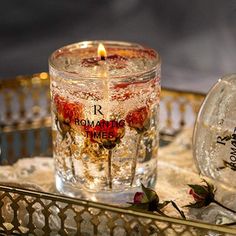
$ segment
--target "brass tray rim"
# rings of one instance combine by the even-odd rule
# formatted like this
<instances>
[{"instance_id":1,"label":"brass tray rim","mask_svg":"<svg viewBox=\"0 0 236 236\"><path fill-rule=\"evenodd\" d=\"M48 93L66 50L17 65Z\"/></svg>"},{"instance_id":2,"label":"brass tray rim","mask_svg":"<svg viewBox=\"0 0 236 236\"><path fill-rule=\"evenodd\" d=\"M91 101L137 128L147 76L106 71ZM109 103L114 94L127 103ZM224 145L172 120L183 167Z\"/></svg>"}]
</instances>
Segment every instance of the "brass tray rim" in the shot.
<instances>
[{"instance_id":1,"label":"brass tray rim","mask_svg":"<svg viewBox=\"0 0 236 236\"><path fill-rule=\"evenodd\" d=\"M49 193L18 187L13 187L1 184L0 185L0 190L12 193L22 194L33 197L42 198L42 196L45 200L49 200L65 202L68 204L71 204L89 207L94 207L100 209L118 213L131 215L135 217L139 217L156 220L164 222L168 222L176 224L189 226L194 227L226 233L236 234L236 229L225 226L212 224L204 222L200 222L192 220L170 217L158 215L157 214L143 211L139 211L128 209L127 208L103 203L80 199L58 194Z\"/></svg>"}]
</instances>

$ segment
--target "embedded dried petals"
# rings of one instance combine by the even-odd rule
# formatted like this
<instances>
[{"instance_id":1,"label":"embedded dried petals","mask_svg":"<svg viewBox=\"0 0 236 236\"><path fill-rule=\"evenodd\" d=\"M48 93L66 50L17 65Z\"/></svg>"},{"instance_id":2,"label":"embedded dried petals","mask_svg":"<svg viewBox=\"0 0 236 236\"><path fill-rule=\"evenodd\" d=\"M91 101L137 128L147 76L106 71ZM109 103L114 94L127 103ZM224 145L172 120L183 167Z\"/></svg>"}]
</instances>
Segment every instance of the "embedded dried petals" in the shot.
<instances>
[{"instance_id":1,"label":"embedded dried petals","mask_svg":"<svg viewBox=\"0 0 236 236\"><path fill-rule=\"evenodd\" d=\"M116 54L112 54L112 55L107 56L106 60L109 62L112 62L110 63L111 65L111 69L122 69L126 67L127 65L127 58Z\"/></svg>"},{"instance_id":2,"label":"embedded dried petals","mask_svg":"<svg viewBox=\"0 0 236 236\"><path fill-rule=\"evenodd\" d=\"M58 95L55 95L54 100L54 104L55 108L54 111L60 123L61 124L68 125L71 127L76 128L76 127L75 123L76 119L80 119L82 116L83 108L81 104L80 103L70 102Z\"/></svg>"},{"instance_id":3,"label":"embedded dried petals","mask_svg":"<svg viewBox=\"0 0 236 236\"><path fill-rule=\"evenodd\" d=\"M125 131L125 123L120 121L120 122L114 120L110 121L107 121L103 119L99 121L93 126L89 125L85 126L84 127L85 136L90 139L91 142L95 142L101 144L107 149L111 149L115 147L120 141L124 135Z\"/></svg>"},{"instance_id":4,"label":"embedded dried petals","mask_svg":"<svg viewBox=\"0 0 236 236\"><path fill-rule=\"evenodd\" d=\"M147 107L145 106L146 107L142 107L128 113L128 115L126 117L126 121L131 129L132 128L133 128L137 130L137 132L142 132L146 130L149 122L149 111Z\"/></svg>"},{"instance_id":5,"label":"embedded dried petals","mask_svg":"<svg viewBox=\"0 0 236 236\"><path fill-rule=\"evenodd\" d=\"M99 65L99 61L100 61L99 57L94 57L90 58L84 58L81 63L84 67L92 67L97 66Z\"/></svg>"}]
</instances>

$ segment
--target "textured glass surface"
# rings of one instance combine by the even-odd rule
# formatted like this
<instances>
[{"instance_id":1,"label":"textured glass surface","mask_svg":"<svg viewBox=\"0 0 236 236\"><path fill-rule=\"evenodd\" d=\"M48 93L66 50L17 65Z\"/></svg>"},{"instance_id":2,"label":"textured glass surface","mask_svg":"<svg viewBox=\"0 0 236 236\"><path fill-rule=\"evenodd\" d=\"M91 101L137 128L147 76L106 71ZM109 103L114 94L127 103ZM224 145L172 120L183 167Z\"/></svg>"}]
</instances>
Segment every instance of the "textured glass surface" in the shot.
<instances>
[{"instance_id":1,"label":"textured glass surface","mask_svg":"<svg viewBox=\"0 0 236 236\"><path fill-rule=\"evenodd\" d=\"M194 156L200 171L202 175L207 176L215 180L225 183L229 186L236 187L236 182L232 180L236 179L236 74L233 74L220 79L210 91L202 105L197 120L195 127L193 144L194 142Z\"/></svg>"},{"instance_id":2,"label":"textured glass surface","mask_svg":"<svg viewBox=\"0 0 236 236\"><path fill-rule=\"evenodd\" d=\"M97 55L97 41L93 44L89 42L68 46L57 51L52 55L50 71L51 75L52 115L53 125L53 152L55 163L57 188L60 192L92 199L96 199L104 194L118 192L122 194L135 190L142 183L149 186L155 183L157 170L158 132L159 122L160 72L159 58L154 51L137 45L104 42L107 53L106 60L101 60ZM114 202L114 196L110 199Z\"/></svg>"}]
</instances>

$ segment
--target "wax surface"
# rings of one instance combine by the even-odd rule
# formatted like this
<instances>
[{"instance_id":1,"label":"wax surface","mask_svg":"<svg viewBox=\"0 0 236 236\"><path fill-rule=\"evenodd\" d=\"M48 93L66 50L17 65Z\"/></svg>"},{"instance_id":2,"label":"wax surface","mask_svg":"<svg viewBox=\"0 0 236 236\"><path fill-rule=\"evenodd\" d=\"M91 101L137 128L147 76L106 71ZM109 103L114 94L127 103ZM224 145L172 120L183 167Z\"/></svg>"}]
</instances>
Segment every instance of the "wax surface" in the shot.
<instances>
[{"instance_id":1,"label":"wax surface","mask_svg":"<svg viewBox=\"0 0 236 236\"><path fill-rule=\"evenodd\" d=\"M131 76L139 74L150 70L155 67L159 59L154 50L142 48L116 48L110 47L105 45L107 53L107 57L103 61L97 54L97 47L95 46L87 48L63 48L58 52L53 55L53 62L54 66L59 70L67 72L76 74L80 76L89 77L104 77L104 69L106 72L106 76L110 77Z\"/></svg>"}]
</instances>

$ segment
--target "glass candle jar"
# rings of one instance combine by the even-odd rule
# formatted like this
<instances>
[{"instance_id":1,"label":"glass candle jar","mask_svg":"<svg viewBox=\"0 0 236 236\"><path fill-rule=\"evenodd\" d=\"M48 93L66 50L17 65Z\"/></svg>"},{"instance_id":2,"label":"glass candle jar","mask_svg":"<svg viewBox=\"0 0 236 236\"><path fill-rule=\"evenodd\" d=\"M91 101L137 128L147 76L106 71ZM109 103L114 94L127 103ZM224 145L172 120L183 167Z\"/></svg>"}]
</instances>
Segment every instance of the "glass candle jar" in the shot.
<instances>
[{"instance_id":1,"label":"glass candle jar","mask_svg":"<svg viewBox=\"0 0 236 236\"><path fill-rule=\"evenodd\" d=\"M205 180L207 176L207 181L213 183L215 187L215 199L225 206L232 210L236 211L236 182L234 181L236 177L236 94L236 74L231 74L224 77L217 82L208 93L199 111L194 130L193 141L193 153L199 172ZM213 206L205 208L196 214L202 219L207 218L211 223L234 222L236 215L215 204Z\"/></svg>"},{"instance_id":2,"label":"glass candle jar","mask_svg":"<svg viewBox=\"0 0 236 236\"><path fill-rule=\"evenodd\" d=\"M206 176L223 183L231 187L236 187L236 183L232 180L236 175L236 109L235 105L236 101L236 74L232 74L224 77L217 82L209 92L204 101L199 112L195 126L193 141L193 153L200 173L204 176Z\"/></svg>"},{"instance_id":3,"label":"glass candle jar","mask_svg":"<svg viewBox=\"0 0 236 236\"><path fill-rule=\"evenodd\" d=\"M104 41L91 41L69 45L55 51L51 56L49 60L51 83L52 113L53 153L55 164L56 187L61 193L73 196L96 200L110 199L115 202L114 195L119 193L123 195L135 192L141 183L147 186L151 186L155 183L157 172L158 133L158 122L160 91L160 57L154 50L142 47L141 45L122 42ZM123 198L125 202L128 198Z\"/></svg>"}]
</instances>

